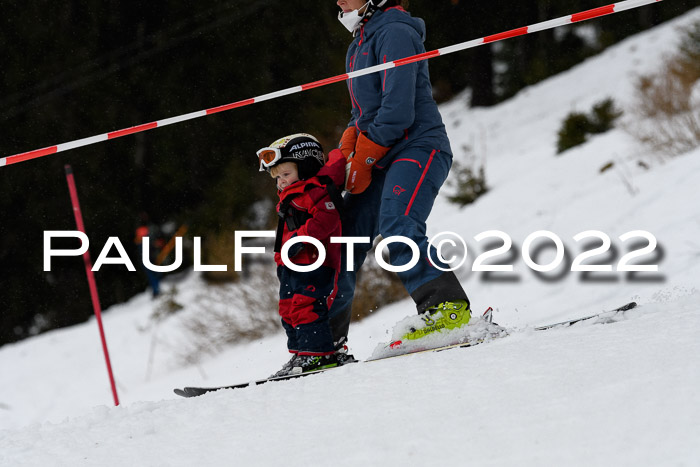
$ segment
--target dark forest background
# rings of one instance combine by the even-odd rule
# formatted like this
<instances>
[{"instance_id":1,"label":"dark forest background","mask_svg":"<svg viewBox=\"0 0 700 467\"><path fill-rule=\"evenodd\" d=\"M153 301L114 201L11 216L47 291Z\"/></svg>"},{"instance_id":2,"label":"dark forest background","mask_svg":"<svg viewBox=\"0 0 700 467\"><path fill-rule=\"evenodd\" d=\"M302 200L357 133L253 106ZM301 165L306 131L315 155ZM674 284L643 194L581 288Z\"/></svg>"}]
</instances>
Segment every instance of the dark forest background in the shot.
<instances>
[{"instance_id":1,"label":"dark forest background","mask_svg":"<svg viewBox=\"0 0 700 467\"><path fill-rule=\"evenodd\" d=\"M0 158L19 153L228 103L343 73L345 50L352 38L337 21L335 1L184 1L134 2L110 0L68 0L61 2L0 2ZM76 230L63 168L70 163L75 174L93 261L110 236L118 236L138 265L132 238L143 212L156 224L189 225L189 234L202 237L205 263L220 264L220 245L227 242L233 229L250 229L258 219L251 208L257 200L275 197L274 185L257 171L255 150L286 134L303 131L317 135L327 149L335 145L348 120L350 104L346 86L342 83L2 168L0 172L0 346L46 330L82 322L93 314L82 259L75 257L53 259L53 272L43 272L43 231L48 230ZM658 24L699 5L697 0L671 0L581 24L596 31L597 44L586 43L572 26L531 34L429 61L436 99L443 102L466 88L472 89L470 106L490 106L512 96L524 87L564 70L629 35ZM408 10L427 21L428 35L426 49L430 50L607 4L592 0L521 0L517 1L411 0ZM146 288L145 275L126 271L123 266L106 265L96 275L103 308L124 301ZM77 247L77 243L55 241L54 247Z\"/></svg>"}]
</instances>

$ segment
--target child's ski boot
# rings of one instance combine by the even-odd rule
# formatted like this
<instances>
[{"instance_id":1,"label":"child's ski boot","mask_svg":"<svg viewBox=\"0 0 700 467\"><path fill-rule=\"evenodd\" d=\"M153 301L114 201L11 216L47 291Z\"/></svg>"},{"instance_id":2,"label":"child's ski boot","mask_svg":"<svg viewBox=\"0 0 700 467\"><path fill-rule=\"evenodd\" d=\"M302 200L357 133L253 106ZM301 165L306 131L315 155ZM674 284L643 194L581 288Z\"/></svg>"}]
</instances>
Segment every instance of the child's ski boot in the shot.
<instances>
[{"instance_id":1,"label":"child's ski boot","mask_svg":"<svg viewBox=\"0 0 700 467\"><path fill-rule=\"evenodd\" d=\"M293 367L295 359L297 358L297 354L296 353L292 355L292 356L288 362L284 364L282 368L277 372L270 376L270 378L273 378L285 376L289 375Z\"/></svg>"},{"instance_id":2,"label":"child's ski boot","mask_svg":"<svg viewBox=\"0 0 700 467\"><path fill-rule=\"evenodd\" d=\"M357 362L357 360L353 355L349 353L349 349L347 345L342 345L340 348L336 349L335 354L339 366L345 365L345 364Z\"/></svg>"},{"instance_id":3,"label":"child's ski boot","mask_svg":"<svg viewBox=\"0 0 700 467\"><path fill-rule=\"evenodd\" d=\"M297 356L292 363L292 367L289 374L294 375L332 368L339 365L337 356L335 353L330 355L319 356L309 355L297 355Z\"/></svg>"}]
</instances>

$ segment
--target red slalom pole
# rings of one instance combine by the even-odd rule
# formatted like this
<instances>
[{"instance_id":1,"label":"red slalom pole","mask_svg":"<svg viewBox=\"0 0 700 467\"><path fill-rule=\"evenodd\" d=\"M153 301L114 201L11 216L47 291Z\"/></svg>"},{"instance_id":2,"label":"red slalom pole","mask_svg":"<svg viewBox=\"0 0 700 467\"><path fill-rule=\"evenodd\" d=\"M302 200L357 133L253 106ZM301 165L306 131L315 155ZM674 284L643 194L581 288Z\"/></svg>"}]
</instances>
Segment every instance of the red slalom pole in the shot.
<instances>
[{"instance_id":1,"label":"red slalom pole","mask_svg":"<svg viewBox=\"0 0 700 467\"><path fill-rule=\"evenodd\" d=\"M93 271L91 257L88 249L83 256L92 302L94 311L97 321L108 373L115 406L119 406L119 401L108 350L107 344L102 322L100 303ZM84 225L72 169L70 165L65 165L65 170L75 219L77 228L80 232L85 233Z\"/></svg>"}]
</instances>

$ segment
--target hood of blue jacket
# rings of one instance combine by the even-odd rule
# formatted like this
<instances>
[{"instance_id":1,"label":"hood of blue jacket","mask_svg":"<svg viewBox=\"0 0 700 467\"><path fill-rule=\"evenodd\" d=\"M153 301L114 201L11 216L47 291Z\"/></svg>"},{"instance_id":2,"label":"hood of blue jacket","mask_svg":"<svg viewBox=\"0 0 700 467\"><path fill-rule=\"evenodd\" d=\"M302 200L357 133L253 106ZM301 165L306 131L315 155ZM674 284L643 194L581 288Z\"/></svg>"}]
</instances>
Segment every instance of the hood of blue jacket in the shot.
<instances>
[{"instance_id":1,"label":"hood of blue jacket","mask_svg":"<svg viewBox=\"0 0 700 467\"><path fill-rule=\"evenodd\" d=\"M378 11L374 13L364 27L364 38L367 39L379 29L388 23L397 22L404 23L414 28L419 34L424 43L426 36L426 29L424 21L420 18L415 18L411 16L409 12L395 8L384 11Z\"/></svg>"}]
</instances>

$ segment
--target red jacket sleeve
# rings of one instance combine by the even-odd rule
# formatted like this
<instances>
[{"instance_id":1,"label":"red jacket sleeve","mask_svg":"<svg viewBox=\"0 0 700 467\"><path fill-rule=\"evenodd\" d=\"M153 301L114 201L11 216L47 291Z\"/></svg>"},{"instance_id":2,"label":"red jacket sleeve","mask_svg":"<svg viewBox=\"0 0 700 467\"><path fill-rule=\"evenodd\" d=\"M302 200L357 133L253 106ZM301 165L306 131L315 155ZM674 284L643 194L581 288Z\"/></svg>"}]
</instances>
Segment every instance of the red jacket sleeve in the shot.
<instances>
[{"instance_id":1,"label":"red jacket sleeve","mask_svg":"<svg viewBox=\"0 0 700 467\"><path fill-rule=\"evenodd\" d=\"M292 203L307 210L312 217L302 226L296 232L298 236L309 236L325 242L333 235L338 235L340 231L340 214L337 208L332 201L326 189L321 187L316 187L305 193L305 196L296 198Z\"/></svg>"}]
</instances>

